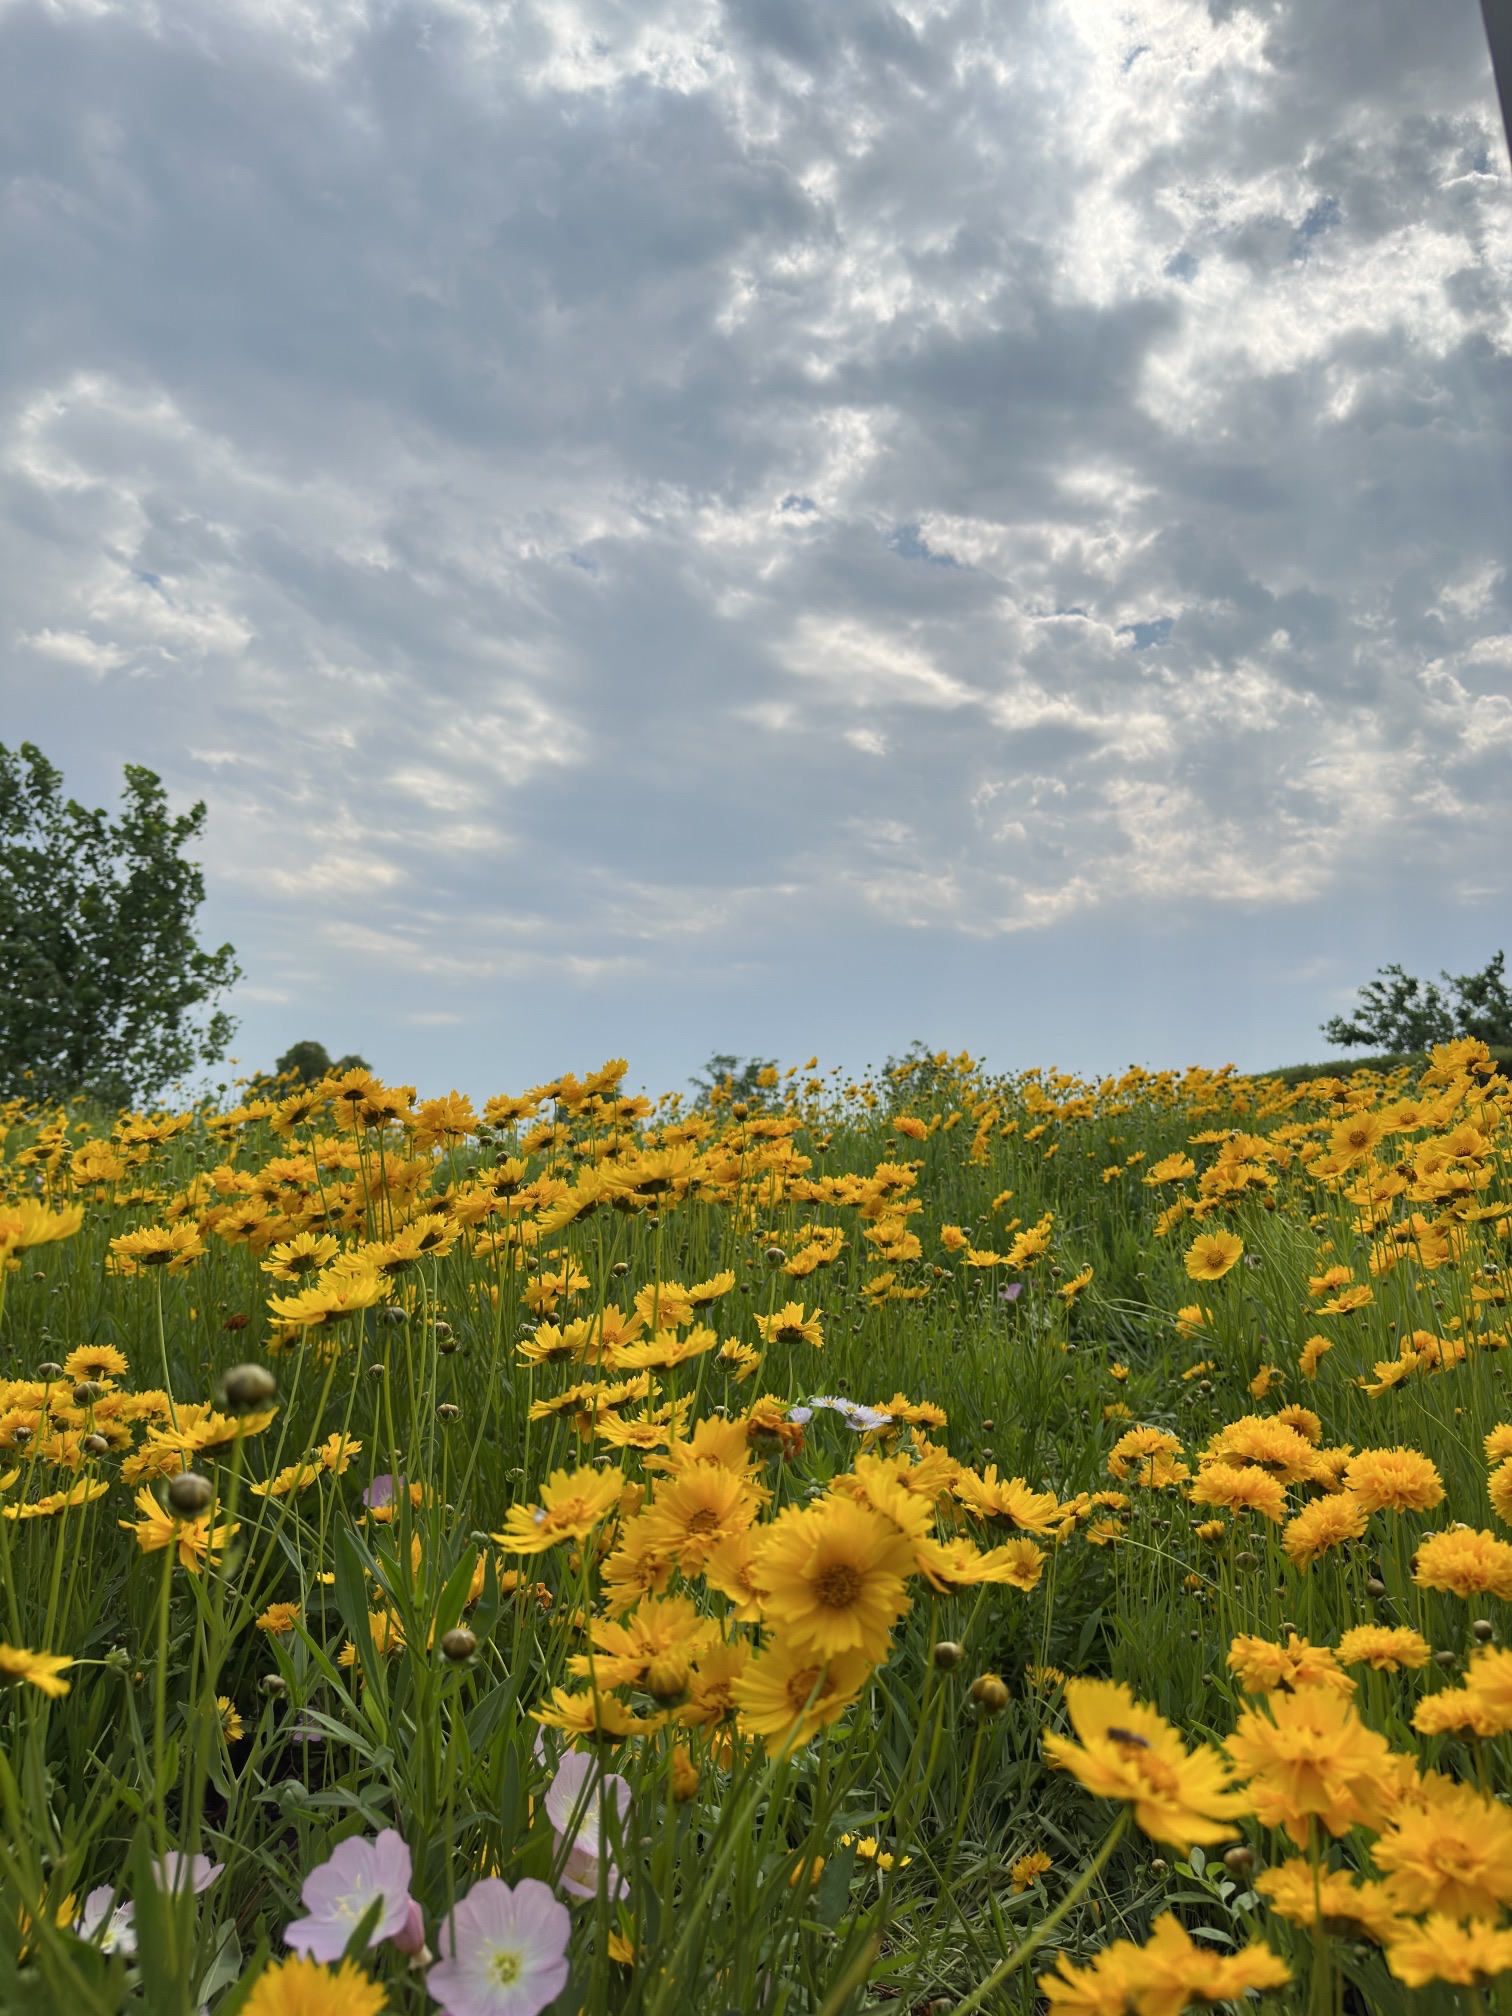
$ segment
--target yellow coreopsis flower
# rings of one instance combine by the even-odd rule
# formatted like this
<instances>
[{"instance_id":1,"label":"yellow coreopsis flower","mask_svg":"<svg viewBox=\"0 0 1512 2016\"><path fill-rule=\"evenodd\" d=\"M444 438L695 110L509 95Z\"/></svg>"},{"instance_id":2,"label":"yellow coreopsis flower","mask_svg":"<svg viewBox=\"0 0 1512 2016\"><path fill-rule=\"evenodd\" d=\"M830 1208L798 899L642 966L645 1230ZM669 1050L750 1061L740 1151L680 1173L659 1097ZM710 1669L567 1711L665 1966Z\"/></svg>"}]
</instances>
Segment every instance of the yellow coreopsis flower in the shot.
<instances>
[{"instance_id":1,"label":"yellow coreopsis flower","mask_svg":"<svg viewBox=\"0 0 1512 2016\"><path fill-rule=\"evenodd\" d=\"M1512 1545L1484 1530L1452 1529L1429 1536L1418 1549L1414 1581L1421 1587L1445 1591L1462 1596L1487 1593L1506 1599L1512 1596Z\"/></svg>"},{"instance_id":2,"label":"yellow coreopsis flower","mask_svg":"<svg viewBox=\"0 0 1512 2016\"><path fill-rule=\"evenodd\" d=\"M1292 1631L1285 1646L1253 1634L1241 1634L1232 1641L1226 1662L1246 1694L1259 1695L1311 1685L1331 1687L1346 1695L1354 1693L1355 1682L1341 1670L1336 1655L1329 1647L1315 1646Z\"/></svg>"},{"instance_id":3,"label":"yellow coreopsis flower","mask_svg":"<svg viewBox=\"0 0 1512 2016\"><path fill-rule=\"evenodd\" d=\"M1138 2012L1138 2016L1175 2016L1188 2007L1246 2000L1247 1989L1279 1988L1291 1978L1287 1963L1258 1941L1225 1956L1192 1939L1171 1912L1157 1918L1149 1942L1142 1948L1127 1940L1117 1940L1083 1969L1062 1958L1055 1974L1038 1976L1036 1984L1045 1997L1051 2016L1125 2016L1125 2012Z\"/></svg>"},{"instance_id":4,"label":"yellow coreopsis flower","mask_svg":"<svg viewBox=\"0 0 1512 2016\"><path fill-rule=\"evenodd\" d=\"M532 1717L544 1727L554 1728L571 1737L609 1744L618 1743L633 1735L644 1734L660 1726L660 1718L640 1718L614 1695L594 1688L576 1692L559 1686L554 1688L547 1705L530 1711Z\"/></svg>"},{"instance_id":5,"label":"yellow coreopsis flower","mask_svg":"<svg viewBox=\"0 0 1512 2016\"><path fill-rule=\"evenodd\" d=\"M807 1317L802 1302L790 1302L770 1316L757 1315L754 1320L766 1344L806 1342L816 1349L823 1347L824 1339L820 1313Z\"/></svg>"},{"instance_id":6,"label":"yellow coreopsis flower","mask_svg":"<svg viewBox=\"0 0 1512 2016\"><path fill-rule=\"evenodd\" d=\"M333 1235L303 1231L290 1240L276 1244L272 1247L268 1258L260 1263L261 1269L281 1282L296 1282L311 1273L317 1273L335 1258L339 1244Z\"/></svg>"},{"instance_id":7,"label":"yellow coreopsis flower","mask_svg":"<svg viewBox=\"0 0 1512 2016\"><path fill-rule=\"evenodd\" d=\"M74 1236L82 1227L84 1215L82 1206L72 1205L54 1213L31 1198L0 1203L0 1260Z\"/></svg>"},{"instance_id":8,"label":"yellow coreopsis flower","mask_svg":"<svg viewBox=\"0 0 1512 2016\"><path fill-rule=\"evenodd\" d=\"M504 1530L489 1536L513 1554L543 1553L562 1540L584 1538L616 1507L626 1480L619 1469L608 1467L555 1471L542 1488L539 1506L516 1505L507 1512Z\"/></svg>"},{"instance_id":9,"label":"yellow coreopsis flower","mask_svg":"<svg viewBox=\"0 0 1512 2016\"><path fill-rule=\"evenodd\" d=\"M242 2009L242 2016L379 2016L389 2006L385 1986L371 1979L353 1960L343 1960L335 1970L302 1955L271 1963L259 1977Z\"/></svg>"},{"instance_id":10,"label":"yellow coreopsis flower","mask_svg":"<svg viewBox=\"0 0 1512 2016\"><path fill-rule=\"evenodd\" d=\"M1363 1450L1349 1462L1344 1474L1345 1489L1369 1511L1387 1510L1393 1512L1430 1509L1443 1501L1444 1489L1440 1474L1431 1460L1416 1449L1398 1447Z\"/></svg>"},{"instance_id":11,"label":"yellow coreopsis flower","mask_svg":"<svg viewBox=\"0 0 1512 2016\"><path fill-rule=\"evenodd\" d=\"M193 1518L180 1518L161 1507L149 1488L144 1486L136 1494L135 1502L142 1516L137 1522L117 1521L123 1529L133 1532L144 1555L176 1546L180 1563L191 1572L198 1573L204 1563L219 1557L241 1526L221 1524L212 1528L208 1514Z\"/></svg>"},{"instance_id":12,"label":"yellow coreopsis flower","mask_svg":"<svg viewBox=\"0 0 1512 2016\"><path fill-rule=\"evenodd\" d=\"M80 1479L66 1489L48 1494L33 1501L3 1508L3 1516L7 1519L23 1522L67 1513L105 1496L110 1488L104 1481Z\"/></svg>"},{"instance_id":13,"label":"yellow coreopsis flower","mask_svg":"<svg viewBox=\"0 0 1512 2016\"><path fill-rule=\"evenodd\" d=\"M1282 1536L1282 1543L1294 1566L1305 1571L1316 1558L1364 1534L1368 1523L1367 1509L1349 1494L1340 1493L1314 1500L1286 1524Z\"/></svg>"},{"instance_id":14,"label":"yellow coreopsis flower","mask_svg":"<svg viewBox=\"0 0 1512 2016\"><path fill-rule=\"evenodd\" d=\"M1512 1899L1512 1812L1495 1799L1437 1773L1425 1773L1410 1800L1391 1816L1371 1852L1377 1867L1385 1872L1385 1890L1392 1901L1406 1913L1442 1912L1455 1919L1496 1917Z\"/></svg>"},{"instance_id":15,"label":"yellow coreopsis flower","mask_svg":"<svg viewBox=\"0 0 1512 2016\"><path fill-rule=\"evenodd\" d=\"M873 1665L886 1658L892 1624L910 1607L904 1578L914 1569L912 1546L892 1521L853 1500L834 1495L811 1508L788 1508L780 1514L754 1548L753 1580L761 1594L765 1614L797 1653L822 1660L857 1650Z\"/></svg>"},{"instance_id":16,"label":"yellow coreopsis flower","mask_svg":"<svg viewBox=\"0 0 1512 2016\"><path fill-rule=\"evenodd\" d=\"M110 1241L110 1270L124 1276L134 1276L160 1267L173 1274L182 1273L207 1251L194 1226L179 1224L169 1227L151 1226L117 1236Z\"/></svg>"},{"instance_id":17,"label":"yellow coreopsis flower","mask_svg":"<svg viewBox=\"0 0 1512 2016\"><path fill-rule=\"evenodd\" d=\"M1320 1920L1332 1936L1363 1939L1382 1946L1403 1927L1403 1919L1380 1883L1358 1882L1348 1872L1314 1868L1310 1862L1300 1859L1279 1864L1258 1877L1255 1885L1278 1915L1303 1926L1312 1926Z\"/></svg>"},{"instance_id":18,"label":"yellow coreopsis flower","mask_svg":"<svg viewBox=\"0 0 1512 2016\"><path fill-rule=\"evenodd\" d=\"M953 1496L971 1514L984 1521L998 1521L1024 1532L1039 1534L1049 1533L1061 1508L1054 1494L1034 1491L1023 1477L1000 1480L996 1464L990 1464L981 1476L963 1467L951 1486Z\"/></svg>"},{"instance_id":19,"label":"yellow coreopsis flower","mask_svg":"<svg viewBox=\"0 0 1512 2016\"><path fill-rule=\"evenodd\" d=\"M30 1684L48 1696L56 1698L66 1696L72 1683L58 1676L75 1662L69 1657L36 1652L0 1643L0 1685Z\"/></svg>"},{"instance_id":20,"label":"yellow coreopsis flower","mask_svg":"<svg viewBox=\"0 0 1512 2016\"><path fill-rule=\"evenodd\" d=\"M1125 1801L1132 1806L1136 1822L1150 1837L1182 1847L1221 1840L1232 1834L1234 1818L1248 1810L1244 1796L1234 1789L1223 1757L1205 1746L1188 1753L1181 1736L1157 1711L1137 1701L1128 1686L1112 1680L1072 1679L1065 1684L1065 1700L1077 1741L1054 1733L1043 1738L1046 1754L1053 1766L1071 1771L1086 1788L1098 1796Z\"/></svg>"},{"instance_id":21,"label":"yellow coreopsis flower","mask_svg":"<svg viewBox=\"0 0 1512 2016\"><path fill-rule=\"evenodd\" d=\"M1251 1780L1247 1792L1254 1811L1265 1826L1283 1826L1299 1845L1306 1844L1310 1820L1315 1817L1336 1837L1357 1824L1379 1825L1391 1797L1386 1766L1390 1753L1386 1739L1359 1721L1345 1695L1331 1687L1310 1686L1269 1696L1264 1710L1245 1708L1226 1747L1237 1769Z\"/></svg>"},{"instance_id":22,"label":"yellow coreopsis flower","mask_svg":"<svg viewBox=\"0 0 1512 2016\"><path fill-rule=\"evenodd\" d=\"M1388 1672L1419 1669L1426 1666L1431 1656L1431 1645L1417 1631L1405 1626L1391 1627L1365 1623L1344 1632L1337 1647L1337 1657L1342 1665L1367 1664L1374 1670Z\"/></svg>"},{"instance_id":23,"label":"yellow coreopsis flower","mask_svg":"<svg viewBox=\"0 0 1512 2016\"><path fill-rule=\"evenodd\" d=\"M840 1653L823 1662L780 1638L752 1659L732 1687L741 1733L758 1737L769 1751L801 1745L834 1721L854 1702L872 1667L861 1652Z\"/></svg>"},{"instance_id":24,"label":"yellow coreopsis flower","mask_svg":"<svg viewBox=\"0 0 1512 2016\"><path fill-rule=\"evenodd\" d=\"M1414 1989L1437 1979L1478 1990L1488 1986L1512 1967L1512 1929L1499 1928L1495 1923L1477 1919L1462 1924L1451 1914L1435 1912L1418 1925L1402 1920L1386 1947L1387 1964L1395 1977Z\"/></svg>"},{"instance_id":25,"label":"yellow coreopsis flower","mask_svg":"<svg viewBox=\"0 0 1512 2016\"><path fill-rule=\"evenodd\" d=\"M119 1379L129 1371L129 1362L125 1354L114 1346L103 1344L77 1346L64 1357L62 1364L65 1378L76 1381L85 1380L105 1381Z\"/></svg>"},{"instance_id":26,"label":"yellow coreopsis flower","mask_svg":"<svg viewBox=\"0 0 1512 2016\"><path fill-rule=\"evenodd\" d=\"M297 1602L281 1601L269 1605L255 1620L256 1629L274 1635L286 1635L302 1618L301 1606Z\"/></svg>"},{"instance_id":27,"label":"yellow coreopsis flower","mask_svg":"<svg viewBox=\"0 0 1512 2016\"><path fill-rule=\"evenodd\" d=\"M365 1266L353 1256L347 1256L328 1267L311 1287L290 1296L269 1296L268 1307L286 1326L311 1327L334 1323L359 1314L389 1299L393 1291L391 1280L375 1268Z\"/></svg>"},{"instance_id":28,"label":"yellow coreopsis flower","mask_svg":"<svg viewBox=\"0 0 1512 2016\"><path fill-rule=\"evenodd\" d=\"M1202 1281L1216 1280L1226 1275L1242 1256L1244 1250L1243 1241L1236 1235L1225 1231L1200 1235L1194 1239L1185 1257L1185 1271L1191 1279Z\"/></svg>"}]
</instances>

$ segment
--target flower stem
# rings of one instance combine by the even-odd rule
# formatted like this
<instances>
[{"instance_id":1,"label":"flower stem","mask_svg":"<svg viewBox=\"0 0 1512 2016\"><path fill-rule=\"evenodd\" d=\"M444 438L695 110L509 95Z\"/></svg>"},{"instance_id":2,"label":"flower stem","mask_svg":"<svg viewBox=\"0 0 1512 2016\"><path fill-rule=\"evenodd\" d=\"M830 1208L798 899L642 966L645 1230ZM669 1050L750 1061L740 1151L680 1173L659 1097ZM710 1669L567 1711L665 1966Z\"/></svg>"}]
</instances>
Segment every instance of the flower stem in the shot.
<instances>
[{"instance_id":1,"label":"flower stem","mask_svg":"<svg viewBox=\"0 0 1512 2016\"><path fill-rule=\"evenodd\" d=\"M1044 1940L1046 1934L1063 1921L1087 1893L1107 1863L1127 1827L1130 1809L1125 1806L1090 1864L1053 1912L1020 1943L965 1999L954 2005L949 2016L965 2016L981 2007L989 1995L1021 1965Z\"/></svg>"}]
</instances>

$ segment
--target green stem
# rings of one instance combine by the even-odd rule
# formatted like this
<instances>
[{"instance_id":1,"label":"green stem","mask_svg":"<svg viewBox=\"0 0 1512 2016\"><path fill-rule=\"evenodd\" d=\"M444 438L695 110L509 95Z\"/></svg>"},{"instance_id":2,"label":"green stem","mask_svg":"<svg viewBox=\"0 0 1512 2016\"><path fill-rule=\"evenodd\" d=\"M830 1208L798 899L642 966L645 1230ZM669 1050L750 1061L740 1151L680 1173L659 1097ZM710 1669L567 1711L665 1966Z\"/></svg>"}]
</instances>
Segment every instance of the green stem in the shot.
<instances>
[{"instance_id":1,"label":"green stem","mask_svg":"<svg viewBox=\"0 0 1512 2016\"><path fill-rule=\"evenodd\" d=\"M963 2000L955 2005L949 2016L965 2016L982 2006L988 1996L1021 1965L1088 1892L1107 1863L1128 1825L1130 1809L1125 1805L1092 1862L1047 1919L1029 1935Z\"/></svg>"},{"instance_id":2,"label":"green stem","mask_svg":"<svg viewBox=\"0 0 1512 2016\"><path fill-rule=\"evenodd\" d=\"M167 1398L172 1426L177 1431L178 1423L168 1359L163 1309L163 1273L160 1267L155 1274L157 1329L165 1392Z\"/></svg>"},{"instance_id":3,"label":"green stem","mask_svg":"<svg viewBox=\"0 0 1512 2016\"><path fill-rule=\"evenodd\" d=\"M172 1539L164 1551L164 1571L160 1587L156 1668L154 1679L154 1729L152 1761L156 1844L159 1857L165 1857L167 1852L164 1765L166 1741L167 1693L171 1586L177 1541Z\"/></svg>"}]
</instances>

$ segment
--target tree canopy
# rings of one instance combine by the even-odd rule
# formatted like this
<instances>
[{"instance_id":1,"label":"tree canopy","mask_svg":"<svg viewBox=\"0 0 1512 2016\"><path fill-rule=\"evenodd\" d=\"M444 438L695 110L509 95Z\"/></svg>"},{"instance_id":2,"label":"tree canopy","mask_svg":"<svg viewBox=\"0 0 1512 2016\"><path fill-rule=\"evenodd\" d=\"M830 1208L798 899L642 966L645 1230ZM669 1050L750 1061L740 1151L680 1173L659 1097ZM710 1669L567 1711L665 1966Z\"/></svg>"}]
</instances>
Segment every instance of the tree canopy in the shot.
<instances>
[{"instance_id":1,"label":"tree canopy","mask_svg":"<svg viewBox=\"0 0 1512 2016\"><path fill-rule=\"evenodd\" d=\"M1335 1016L1321 1026L1326 1039L1340 1048L1364 1047L1391 1053L1423 1051L1457 1036L1475 1037L1495 1047L1512 1045L1512 996L1505 978L1505 951L1498 951L1478 973L1456 976L1441 971L1443 986L1408 975L1399 963L1378 968L1378 978L1358 989L1358 1004L1354 1016Z\"/></svg>"},{"instance_id":2,"label":"tree canopy","mask_svg":"<svg viewBox=\"0 0 1512 2016\"><path fill-rule=\"evenodd\" d=\"M201 867L184 852L204 832L205 804L174 816L159 776L141 765L126 764L119 818L64 796L62 774L35 745L24 741L15 752L0 744L0 1092L58 1098L85 1090L122 1103L145 1100L188 1071L223 1057L236 1024L216 1003L241 975L230 943L206 950L196 937L194 920L206 893Z\"/></svg>"},{"instance_id":3,"label":"tree canopy","mask_svg":"<svg viewBox=\"0 0 1512 2016\"><path fill-rule=\"evenodd\" d=\"M315 1040L304 1040L294 1044L276 1060L274 1075L279 1078L292 1078L305 1085L314 1084L330 1076L355 1069L367 1070L371 1068L366 1059L353 1052L333 1060L325 1046Z\"/></svg>"}]
</instances>

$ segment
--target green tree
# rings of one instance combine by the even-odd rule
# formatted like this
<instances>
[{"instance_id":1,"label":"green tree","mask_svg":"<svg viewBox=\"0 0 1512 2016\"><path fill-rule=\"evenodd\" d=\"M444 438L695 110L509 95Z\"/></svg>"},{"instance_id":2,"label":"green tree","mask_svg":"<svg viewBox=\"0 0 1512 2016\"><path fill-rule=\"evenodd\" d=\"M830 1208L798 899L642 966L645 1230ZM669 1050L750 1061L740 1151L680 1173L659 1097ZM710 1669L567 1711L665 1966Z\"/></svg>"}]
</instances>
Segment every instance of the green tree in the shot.
<instances>
[{"instance_id":1,"label":"green tree","mask_svg":"<svg viewBox=\"0 0 1512 2016\"><path fill-rule=\"evenodd\" d=\"M294 1077L300 1084L314 1084L331 1075L355 1069L370 1070L369 1061L354 1052L333 1060L324 1046L317 1041L305 1040L294 1044L276 1060L273 1076L280 1078Z\"/></svg>"},{"instance_id":2,"label":"green tree","mask_svg":"<svg viewBox=\"0 0 1512 2016\"><path fill-rule=\"evenodd\" d=\"M1459 1034L1477 1038L1495 1047L1512 1046L1512 995L1507 986L1505 970L1506 953L1499 950L1479 974L1453 977L1444 975L1457 995L1456 1021Z\"/></svg>"},{"instance_id":3,"label":"green tree","mask_svg":"<svg viewBox=\"0 0 1512 2016\"><path fill-rule=\"evenodd\" d=\"M698 1107L706 1106L716 1089L726 1099L762 1104L769 1095L759 1082L761 1074L777 1068L776 1060L753 1056L744 1060L735 1053L715 1053L704 1067L704 1075L696 1075L688 1081L697 1089L698 1096L694 1103Z\"/></svg>"},{"instance_id":4,"label":"green tree","mask_svg":"<svg viewBox=\"0 0 1512 2016\"><path fill-rule=\"evenodd\" d=\"M232 945L205 950L195 936L195 915L205 896L202 870L183 851L201 836L207 812L203 802L174 817L159 777L142 765L125 765L122 814L116 819L64 796L62 775L33 744L23 742L17 752L0 745L0 1092L56 1098L84 1090L119 1103L149 1098L172 1080L223 1056L236 1024L215 1002L240 976Z\"/></svg>"},{"instance_id":5,"label":"green tree","mask_svg":"<svg viewBox=\"0 0 1512 2016\"><path fill-rule=\"evenodd\" d=\"M1443 988L1408 975L1398 963L1378 968L1379 978L1358 989L1358 1007L1352 1017L1336 1016L1321 1026L1327 1040L1340 1048L1364 1047L1387 1053L1420 1052L1458 1036L1474 1036L1492 1045L1512 1045L1512 997L1505 980L1505 953L1499 950L1478 974L1454 976L1442 971Z\"/></svg>"}]
</instances>

